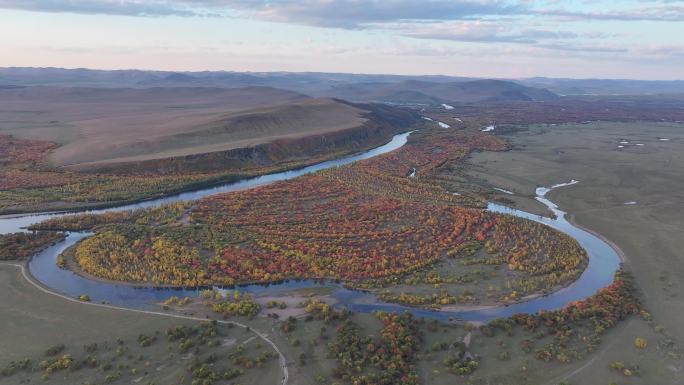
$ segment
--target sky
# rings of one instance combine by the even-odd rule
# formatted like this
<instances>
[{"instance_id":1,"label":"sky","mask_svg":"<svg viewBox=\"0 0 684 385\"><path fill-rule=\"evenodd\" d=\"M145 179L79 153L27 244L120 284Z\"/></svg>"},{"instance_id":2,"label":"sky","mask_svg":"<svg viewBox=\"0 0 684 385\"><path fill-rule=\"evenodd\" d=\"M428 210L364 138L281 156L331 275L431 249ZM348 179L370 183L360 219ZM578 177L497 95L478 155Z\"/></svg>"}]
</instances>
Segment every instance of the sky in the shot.
<instances>
[{"instance_id":1,"label":"sky","mask_svg":"<svg viewBox=\"0 0 684 385\"><path fill-rule=\"evenodd\" d=\"M438 74L460 76L515 78L539 76L583 78L684 79L684 0L543 1L467 0L270 0L0 0L0 67L49 67L115 69L147 69L181 71L223 70L230 71L302 71L400 74Z\"/></svg>"}]
</instances>

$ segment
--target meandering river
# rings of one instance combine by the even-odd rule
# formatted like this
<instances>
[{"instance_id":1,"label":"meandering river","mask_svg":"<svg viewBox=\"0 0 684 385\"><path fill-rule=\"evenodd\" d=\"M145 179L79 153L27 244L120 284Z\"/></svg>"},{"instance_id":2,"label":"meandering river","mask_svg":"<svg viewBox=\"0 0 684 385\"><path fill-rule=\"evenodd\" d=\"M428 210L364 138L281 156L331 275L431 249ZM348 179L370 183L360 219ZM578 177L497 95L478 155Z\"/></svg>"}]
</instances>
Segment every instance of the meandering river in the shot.
<instances>
[{"instance_id":1,"label":"meandering river","mask_svg":"<svg viewBox=\"0 0 684 385\"><path fill-rule=\"evenodd\" d=\"M569 302L584 299L612 282L620 263L620 256L607 242L567 221L563 212L545 196L551 189L568 186L577 182L573 181L548 188L537 188L537 199L554 212L555 218L543 217L492 203L488 204L488 210L525 218L548 225L575 238L588 253L589 263L579 279L567 287L544 297L539 297L512 305L460 311L435 311L419 309L379 301L374 294L345 288L337 283L308 280L294 280L268 285L245 285L239 289L257 295L262 294L274 295L297 288L331 287L338 306L346 306L354 311L367 312L379 310L396 311L412 311L415 315L444 320L455 319L486 322L497 317L503 317L518 313L535 313L542 309L549 310L560 308ZM199 289L139 287L91 280L57 267L56 258L63 250L91 234L87 233L70 233L65 240L44 250L33 257L28 264L30 273L42 284L58 292L74 297L87 293L94 302L104 301L118 306L142 309L150 308L172 296L197 296ZM211 195L250 188L278 181L290 179L312 172L348 164L392 151L403 146L411 132L396 135L387 144L362 153L320 163L300 169L270 174L225 184L220 186L198 190L113 208L87 211L93 213L99 213L153 207L174 202L194 200ZM0 218L0 234L22 231L27 226L58 215L71 215L75 213L46 213Z\"/></svg>"}]
</instances>

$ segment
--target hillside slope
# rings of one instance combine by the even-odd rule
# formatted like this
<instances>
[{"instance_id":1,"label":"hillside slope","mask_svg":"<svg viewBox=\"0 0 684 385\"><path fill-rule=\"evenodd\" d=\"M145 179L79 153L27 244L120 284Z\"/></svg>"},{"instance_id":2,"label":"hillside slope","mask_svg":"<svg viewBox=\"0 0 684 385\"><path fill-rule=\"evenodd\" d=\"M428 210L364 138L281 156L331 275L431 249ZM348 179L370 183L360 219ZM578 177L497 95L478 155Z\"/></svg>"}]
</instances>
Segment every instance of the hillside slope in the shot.
<instances>
[{"instance_id":1,"label":"hillside slope","mask_svg":"<svg viewBox=\"0 0 684 385\"><path fill-rule=\"evenodd\" d=\"M103 132L84 140L80 140L56 150L51 157L54 162L63 165L80 168L101 165L107 163L134 162L183 156L250 147L283 139L292 139L335 132L361 126L367 120L361 115L367 111L330 99L306 99L306 100L223 114L209 121L185 125L182 129L166 130L161 129L150 132L140 132L114 138L110 132Z\"/></svg>"},{"instance_id":2,"label":"hillside slope","mask_svg":"<svg viewBox=\"0 0 684 385\"><path fill-rule=\"evenodd\" d=\"M95 173L171 175L197 172L246 171L274 167L297 167L378 146L385 143L395 134L402 132L425 122L416 111L377 104L356 104L332 99L313 99L302 103L272 107L228 116L203 126L196 132L180 135L167 139L192 144L195 136L214 139L217 145L189 146L176 155L130 157L68 166L71 170Z\"/></svg>"},{"instance_id":3,"label":"hillside slope","mask_svg":"<svg viewBox=\"0 0 684 385\"><path fill-rule=\"evenodd\" d=\"M67 146L75 142L88 145L91 139L116 140L126 137L151 136L161 133L183 133L189 126L207 123L227 113L267 106L306 100L307 96L295 92L263 87L251 87L239 89L204 88L183 88L119 89L68 87L16 87L0 89L0 134L10 134L21 138L47 140ZM59 164L63 161L56 159Z\"/></svg>"},{"instance_id":4,"label":"hillside slope","mask_svg":"<svg viewBox=\"0 0 684 385\"><path fill-rule=\"evenodd\" d=\"M442 83L412 80L395 83L367 83L348 85L337 87L331 92L333 96L349 100L366 101L377 101L399 103L430 104L437 104L442 102L461 103L507 101L534 101L555 99L556 95L544 89L528 87L510 81L494 80L478 80L458 82L448 82Z\"/></svg>"}]
</instances>

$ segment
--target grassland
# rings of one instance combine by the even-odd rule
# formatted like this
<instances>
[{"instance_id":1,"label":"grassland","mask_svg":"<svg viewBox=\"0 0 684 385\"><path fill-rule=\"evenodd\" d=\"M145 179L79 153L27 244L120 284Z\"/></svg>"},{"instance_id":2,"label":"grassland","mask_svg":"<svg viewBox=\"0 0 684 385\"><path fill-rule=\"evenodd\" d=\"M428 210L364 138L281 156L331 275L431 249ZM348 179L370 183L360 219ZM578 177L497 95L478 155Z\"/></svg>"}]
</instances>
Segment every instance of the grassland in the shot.
<instances>
[{"instance_id":1,"label":"grassland","mask_svg":"<svg viewBox=\"0 0 684 385\"><path fill-rule=\"evenodd\" d=\"M87 303L71 302L39 290L22 276L18 266L4 263L0 265L0 286L3 294L0 304L3 328L0 333L3 343L0 349L0 381L5 384L44 382L49 384L100 383L157 383L190 384L193 379L205 380L209 369L220 376L230 373L241 373L235 380L250 383L276 383L281 376L277 354L251 331L241 327L188 320L91 306ZM181 337L172 332L179 331L186 333ZM263 359L261 364L254 360Z\"/></svg>"},{"instance_id":2,"label":"grassland","mask_svg":"<svg viewBox=\"0 0 684 385\"><path fill-rule=\"evenodd\" d=\"M453 324L385 315L347 313L333 310L312 296L321 293L284 293L297 295L303 303L286 305L300 315L295 319L276 319L264 316L272 311L263 307L260 315L254 318L237 317L238 321L267 333L287 359L290 385L305 385L347 383L354 377L367 384L392 382L375 382L368 379L394 378L406 383L437 384L559 384L568 373L587 374L587 365L609 383L677 383L661 369L677 362L669 357L665 337L645 321L649 315L630 316L630 301L594 314L589 301L583 315L555 323L564 318L550 312L545 318L525 317L498 321L487 327ZM9 342L1 353L3 367L8 369L8 362L31 358L33 370L21 370L2 378L4 383L38 382L48 372L39 365L42 361L50 362L67 354L74 358L70 368L50 370L45 383L129 383L133 381L185 384L211 369L215 372L225 368L241 369L245 372L233 380L213 382L250 384L279 383L281 375L276 359L268 358L258 368L237 357L251 358L252 362L269 350L248 329L218 325L213 333L208 335L200 330L194 337L184 340L171 338L169 332L179 326L198 327L196 322L94 307L86 303L70 302L39 291L22 278L15 266L0 265L2 291L11 294L2 299L4 324L0 337ZM171 305L163 311L169 314L217 317L210 309L195 300L185 305ZM586 338L595 332L596 321L610 326L612 317L630 317L627 321L599 333L600 338ZM630 370L629 376L609 367L619 361ZM635 348L633 334L647 340L647 348ZM395 357L392 345L402 349L404 354ZM346 361L348 353L356 361ZM350 330L358 336L350 339ZM545 349L554 349L550 357Z\"/></svg>"},{"instance_id":3,"label":"grassland","mask_svg":"<svg viewBox=\"0 0 684 385\"><path fill-rule=\"evenodd\" d=\"M411 298L399 301L416 305L471 304L470 295L481 303L511 301L510 281L519 278L556 276L562 270L569 282L581 269L581 257L565 239L539 226L481 213L484 198L492 198L545 214L544 208L531 198L535 187L578 178L578 185L553 192L552 200L575 215L574 220L616 242L625 251L627 274L593 297L560 310L536 315L520 315L485 326L439 323L401 315L359 314L337 311L300 293L284 293L282 297L254 299L262 308L253 319L235 313L256 314L252 299L218 306L197 303L165 309L169 314L235 319L267 332L288 360L289 384L522 384L679 384L682 379L681 341L678 260L682 176L681 125L661 123L596 123L551 126L540 125L524 130L505 130L511 152L497 139L468 124L466 131L434 130L416 133L402 150L363 163L253 190L152 210L99 216L76 216L43 225L58 229L94 229L98 235L79 245L83 267L95 275L148 283L268 282L288 277L332 277L399 296L402 292L421 297L437 294L437 302L413 303ZM246 329L216 331L226 346L201 348L200 352L180 351L179 341L166 338L166 330L178 324L193 325L197 323L94 307L47 296L22 280L15 266L0 265L0 290L11 293L0 304L11 327L1 331L0 340L10 341L0 357L44 359L47 348L65 343L64 351L84 355L84 345L98 344L102 360L112 360L114 367L55 372L48 380L61 383L95 379L104 383L108 374L122 373L110 382L129 383L148 370L147 379L166 383L198 368L187 361L212 364L211 352L222 357L221 366L238 347L229 341L243 341L248 356L257 357L266 347L257 348ZM261 370L247 371L234 381L246 384L278 383L280 375L276 361L268 359ZM36 370L10 380L39 379L44 371ZM292 294L284 309L268 309L267 302L282 302ZM141 346L140 335L157 337L149 347ZM552 281L550 286L534 287L529 293L548 290L560 282ZM150 365L134 359L140 355L149 357ZM512 191L513 195L501 193L494 187Z\"/></svg>"},{"instance_id":4,"label":"grassland","mask_svg":"<svg viewBox=\"0 0 684 385\"><path fill-rule=\"evenodd\" d=\"M301 102L309 98L298 93L261 87L238 89L189 88L167 89L111 89L52 87L30 87L1 90L0 95L2 102L2 119L0 123L0 132L22 138L46 140L58 143L61 147L49 156L54 165L73 164L89 160L102 160L120 156L117 152L118 145L137 144L139 151L144 151L142 144L146 141L153 142L167 136L190 132L225 115L262 107Z\"/></svg>"},{"instance_id":5,"label":"grassland","mask_svg":"<svg viewBox=\"0 0 684 385\"><path fill-rule=\"evenodd\" d=\"M59 210L89 207L101 207L133 202L277 171L301 167L384 144L395 134L406 130L420 121L415 113L381 106L356 105L329 99L313 99L292 92L263 88L220 90L215 89L133 90L70 89L37 87L0 90L0 99L3 103L3 118L0 122L0 213Z\"/></svg>"},{"instance_id":6,"label":"grassland","mask_svg":"<svg viewBox=\"0 0 684 385\"><path fill-rule=\"evenodd\" d=\"M463 180L487 190L498 187L515 192L511 197L518 206L543 213L546 209L530 198L537 185L547 186L569 179L579 180L580 184L551 192L551 199L569 212L577 223L598 232L617 244L625 254L625 266L633 272L645 306L652 314L654 323L662 326L673 340L681 343L684 339L680 324L684 303L680 295L683 282L681 229L684 225L680 213L684 198L682 187L684 164L684 126L680 124L639 122L625 123L596 122L590 124L542 125L504 135L512 145L513 151L496 153L489 152L474 154L470 159L467 174ZM645 330L642 322L632 321L615 332L604 341L607 347L601 357L570 377L570 383L593 383L598 378L608 378L605 361L622 356L624 360L632 360L648 367L653 376L650 382L640 378L637 383L681 383L681 360L671 363L649 362L642 356L625 348L626 342ZM619 383L630 383L636 380L615 380Z\"/></svg>"},{"instance_id":7,"label":"grassland","mask_svg":"<svg viewBox=\"0 0 684 385\"><path fill-rule=\"evenodd\" d=\"M392 384L399 380L408 384L534 384L587 383L596 384L676 383L676 376L671 372L664 372L663 368L677 364L677 359L667 355L673 352L664 333L650 324L648 313L640 312L627 287L615 284L597 296L562 310L537 316L519 316L478 327L470 324L445 323L402 315L401 326L387 318L387 314L356 314L334 310L313 297L309 300L304 293L303 304L290 306L305 310L298 317L271 321L260 316L252 320L256 324L273 321L273 337L287 357L291 384ZM591 367L591 373L600 377L578 382L564 380L571 373L587 374L586 367ZM646 347L635 347L635 335L646 340ZM402 350L401 358L392 356L394 351L389 346Z\"/></svg>"}]
</instances>

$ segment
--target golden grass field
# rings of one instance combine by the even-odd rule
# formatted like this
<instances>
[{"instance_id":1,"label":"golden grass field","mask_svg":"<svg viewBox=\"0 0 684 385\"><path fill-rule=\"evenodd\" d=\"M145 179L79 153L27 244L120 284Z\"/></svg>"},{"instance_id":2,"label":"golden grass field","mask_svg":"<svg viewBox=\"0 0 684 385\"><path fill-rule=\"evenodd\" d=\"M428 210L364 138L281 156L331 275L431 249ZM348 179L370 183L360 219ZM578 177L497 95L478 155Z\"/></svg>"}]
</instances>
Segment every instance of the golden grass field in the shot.
<instances>
[{"instance_id":1,"label":"golden grass field","mask_svg":"<svg viewBox=\"0 0 684 385\"><path fill-rule=\"evenodd\" d=\"M365 120L361 115L364 111L331 99L313 99L298 93L262 87L236 89L186 88L117 89L66 88L33 87L0 90L0 134L10 134L22 138L47 140L59 143L60 147L51 153L48 159L53 165L79 168L90 163L101 163L149 160L247 147L287 138L295 138L338 131L362 125Z\"/></svg>"}]
</instances>

